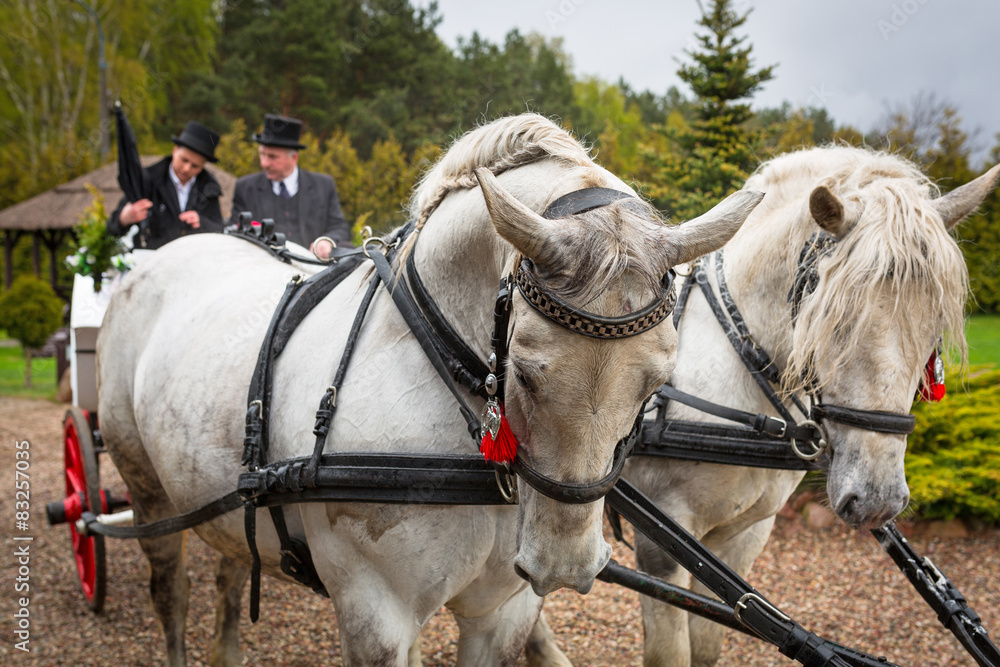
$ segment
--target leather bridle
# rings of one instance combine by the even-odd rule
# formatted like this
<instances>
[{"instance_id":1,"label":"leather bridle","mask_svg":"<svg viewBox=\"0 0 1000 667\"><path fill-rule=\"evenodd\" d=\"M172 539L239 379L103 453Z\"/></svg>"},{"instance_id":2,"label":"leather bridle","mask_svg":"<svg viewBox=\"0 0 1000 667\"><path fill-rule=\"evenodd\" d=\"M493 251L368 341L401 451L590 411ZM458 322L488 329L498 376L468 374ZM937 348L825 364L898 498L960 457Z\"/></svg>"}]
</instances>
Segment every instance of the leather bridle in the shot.
<instances>
[{"instance_id":1,"label":"leather bridle","mask_svg":"<svg viewBox=\"0 0 1000 667\"><path fill-rule=\"evenodd\" d=\"M915 417L911 414L869 410L823 403L819 392L814 385L809 392L812 399L810 418L820 425L824 420L875 432L906 435L912 433L915 427ZM828 233L821 231L812 235L803 246L792 288L787 298L792 307L792 324L793 328L803 300L815 290L819 282L818 267L819 261L833 251L839 241Z\"/></svg>"},{"instance_id":2,"label":"leather bridle","mask_svg":"<svg viewBox=\"0 0 1000 667\"><path fill-rule=\"evenodd\" d=\"M502 279L494 310L494 327L491 339L492 351L488 363L490 371L484 384L490 397L484 410L484 431L498 426L504 394L504 370L511 334L509 327L513 290L515 286L527 303L549 320L580 335L606 340L631 337L652 329L669 316L676 302L673 270L668 271L661 282L662 292L654 301L630 316L611 318L574 308L553 295L534 274L530 260L522 260L514 273ZM630 432L616 444L610 471L602 478L594 482L579 484L561 482L536 471L519 450L516 459L508 463L494 463L498 485L509 502L517 502L516 486L510 474L515 474L540 493L561 502L579 504L595 502L605 496L619 479L625 463L639 437L647 399L640 407ZM601 188L590 188L565 195L551 204L542 216L550 219L580 213L629 197L620 191Z\"/></svg>"}]
</instances>

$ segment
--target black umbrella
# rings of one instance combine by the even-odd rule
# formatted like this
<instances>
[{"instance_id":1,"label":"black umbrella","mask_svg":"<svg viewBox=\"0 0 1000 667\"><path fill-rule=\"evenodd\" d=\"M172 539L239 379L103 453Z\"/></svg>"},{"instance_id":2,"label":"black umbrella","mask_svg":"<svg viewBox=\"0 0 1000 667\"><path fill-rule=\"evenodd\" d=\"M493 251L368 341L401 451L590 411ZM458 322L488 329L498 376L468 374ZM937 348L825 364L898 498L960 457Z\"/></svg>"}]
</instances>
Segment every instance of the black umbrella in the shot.
<instances>
[{"instance_id":1,"label":"black umbrella","mask_svg":"<svg viewBox=\"0 0 1000 667\"><path fill-rule=\"evenodd\" d=\"M116 120L118 158L118 182L128 202L134 202L144 199L152 199L153 193L153 186L141 163L134 134L125 115L120 102L116 102L114 109ZM140 229L146 233L149 223L148 218L140 223Z\"/></svg>"},{"instance_id":2,"label":"black umbrella","mask_svg":"<svg viewBox=\"0 0 1000 667\"><path fill-rule=\"evenodd\" d=\"M142 166L140 159L134 134L121 106L121 102L116 102L114 109L116 120L118 159L118 182L125 196L129 202L135 202L141 199L150 198L152 193L152 185Z\"/></svg>"}]
</instances>

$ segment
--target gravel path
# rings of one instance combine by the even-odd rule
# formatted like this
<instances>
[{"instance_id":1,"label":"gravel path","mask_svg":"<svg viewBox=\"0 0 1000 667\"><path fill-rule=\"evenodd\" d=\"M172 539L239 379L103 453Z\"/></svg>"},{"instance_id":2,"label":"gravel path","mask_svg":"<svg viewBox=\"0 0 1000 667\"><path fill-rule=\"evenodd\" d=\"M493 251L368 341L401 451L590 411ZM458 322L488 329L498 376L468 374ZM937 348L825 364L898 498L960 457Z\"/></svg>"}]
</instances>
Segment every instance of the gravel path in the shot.
<instances>
[{"instance_id":1,"label":"gravel path","mask_svg":"<svg viewBox=\"0 0 1000 667\"><path fill-rule=\"evenodd\" d=\"M5 471L0 503L0 530L4 544L0 564L0 665L85 665L125 667L163 664L162 639L146 595L147 565L135 541L108 541L108 596L103 615L94 617L85 606L71 556L67 527L47 527L43 505L62 496L63 478L61 421L66 407L42 401L0 398L0 469ZM750 578L752 584L807 628L836 641L912 666L974 665L867 533L854 533L840 526L817 532L804 528L798 520L780 519L768 546ZM244 664L302 666L340 663L335 615L328 601L305 590L265 579L262 592L262 620L255 625L243 620ZM564 591L550 596L545 608L562 648L576 665L641 665L642 630L637 593L598 582L587 597ZM962 539L911 539L912 543L955 581L996 638L1000 631L1000 531L993 528ZM31 441L31 527L25 535L32 535L30 585L31 653L14 649L15 582L13 481L14 439ZM213 628L213 552L192 534L188 541L189 570L192 581L187 637L189 665L206 665ZM794 664L763 643L731 631L720 665L781 666ZM454 664L457 634L454 622L442 611L425 631L423 656L426 665ZM104 460L101 484L119 492L125 490L109 461ZM634 564L630 552L616 544L615 557L625 565Z\"/></svg>"}]
</instances>

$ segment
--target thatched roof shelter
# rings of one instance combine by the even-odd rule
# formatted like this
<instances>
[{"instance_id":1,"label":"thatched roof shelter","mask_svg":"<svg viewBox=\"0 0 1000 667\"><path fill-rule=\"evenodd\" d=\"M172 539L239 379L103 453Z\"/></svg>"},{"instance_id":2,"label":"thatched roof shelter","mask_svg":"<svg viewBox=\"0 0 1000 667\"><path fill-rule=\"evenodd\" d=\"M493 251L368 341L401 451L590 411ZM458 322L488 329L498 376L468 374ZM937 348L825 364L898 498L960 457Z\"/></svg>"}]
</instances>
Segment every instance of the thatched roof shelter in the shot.
<instances>
[{"instance_id":1,"label":"thatched roof shelter","mask_svg":"<svg viewBox=\"0 0 1000 667\"><path fill-rule=\"evenodd\" d=\"M21 237L30 233L32 237L36 275L41 270L38 255L38 245L39 239L48 248L50 255L50 278L55 288L56 249L79 221L84 211L92 203L92 196L85 186L89 183L104 193L106 208L110 211L116 206L123 193L117 183L118 166L113 162L31 198L0 211L0 231L3 235L6 285L9 289L12 279L12 251ZM228 219L236 181L236 177L220 169L213 164L207 163L206 168L218 181L223 192L220 203L224 220ZM148 166L160 160L163 156L145 156L141 158L143 166Z\"/></svg>"}]
</instances>

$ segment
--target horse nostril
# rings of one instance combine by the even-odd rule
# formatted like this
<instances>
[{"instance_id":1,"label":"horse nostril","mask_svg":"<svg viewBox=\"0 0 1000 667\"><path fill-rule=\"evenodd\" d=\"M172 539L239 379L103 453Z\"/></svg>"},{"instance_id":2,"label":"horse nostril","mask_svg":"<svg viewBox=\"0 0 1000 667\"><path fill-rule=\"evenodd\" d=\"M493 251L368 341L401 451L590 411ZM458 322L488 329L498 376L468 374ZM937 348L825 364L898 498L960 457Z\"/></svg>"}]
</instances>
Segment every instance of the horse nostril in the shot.
<instances>
[{"instance_id":1,"label":"horse nostril","mask_svg":"<svg viewBox=\"0 0 1000 667\"><path fill-rule=\"evenodd\" d=\"M844 498L837 509L837 514L842 518L849 523L853 523L856 519L855 514L857 509L858 497L852 493Z\"/></svg>"},{"instance_id":2,"label":"horse nostril","mask_svg":"<svg viewBox=\"0 0 1000 667\"><path fill-rule=\"evenodd\" d=\"M530 582L531 580L529 576L520 566L515 564L514 566L514 570L517 575L526 581Z\"/></svg>"}]
</instances>

